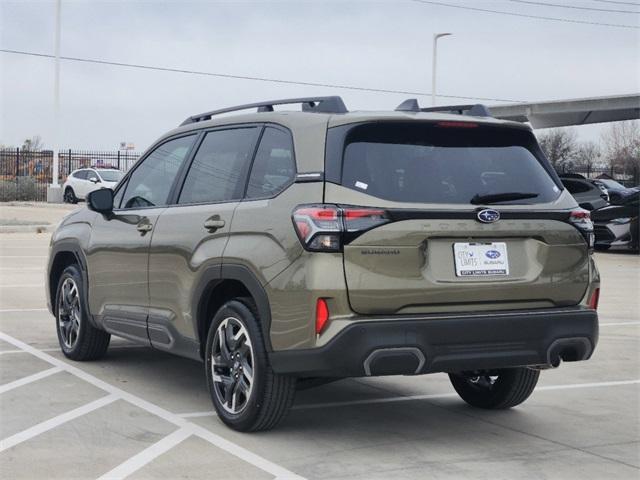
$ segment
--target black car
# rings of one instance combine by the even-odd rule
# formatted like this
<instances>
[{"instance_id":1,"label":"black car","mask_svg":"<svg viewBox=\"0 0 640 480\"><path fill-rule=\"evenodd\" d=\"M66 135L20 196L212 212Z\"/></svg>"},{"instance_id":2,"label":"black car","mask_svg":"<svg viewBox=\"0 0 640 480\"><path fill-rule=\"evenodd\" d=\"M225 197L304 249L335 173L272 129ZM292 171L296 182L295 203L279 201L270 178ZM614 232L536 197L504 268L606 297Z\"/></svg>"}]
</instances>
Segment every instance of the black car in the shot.
<instances>
[{"instance_id":1,"label":"black car","mask_svg":"<svg viewBox=\"0 0 640 480\"><path fill-rule=\"evenodd\" d=\"M601 250L606 250L613 247L633 250L638 251L640 243L640 224L639 220L640 212L640 191L633 189L628 189L627 193L617 201L618 205L611 205L591 212L591 217L594 224L595 236L595 248Z\"/></svg>"},{"instance_id":2,"label":"black car","mask_svg":"<svg viewBox=\"0 0 640 480\"><path fill-rule=\"evenodd\" d=\"M602 208L609 204L609 197L605 190L599 187L594 181L586 178L574 175L564 175L560 177L562 182L565 187L572 195L581 207L590 211Z\"/></svg>"},{"instance_id":3,"label":"black car","mask_svg":"<svg viewBox=\"0 0 640 480\"><path fill-rule=\"evenodd\" d=\"M635 189L628 188L616 181L612 179L596 179L592 181L606 191L609 196L609 201L613 204L617 204L633 191Z\"/></svg>"}]
</instances>

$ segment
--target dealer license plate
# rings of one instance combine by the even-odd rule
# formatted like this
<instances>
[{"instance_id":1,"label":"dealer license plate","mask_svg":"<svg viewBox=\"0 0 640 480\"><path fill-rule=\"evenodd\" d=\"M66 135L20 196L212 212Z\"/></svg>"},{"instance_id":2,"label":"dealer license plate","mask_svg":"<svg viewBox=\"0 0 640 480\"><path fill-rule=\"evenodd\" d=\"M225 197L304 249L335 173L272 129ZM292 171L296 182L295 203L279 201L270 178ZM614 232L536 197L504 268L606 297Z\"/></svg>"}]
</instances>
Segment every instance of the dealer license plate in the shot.
<instances>
[{"instance_id":1,"label":"dealer license plate","mask_svg":"<svg viewBox=\"0 0 640 480\"><path fill-rule=\"evenodd\" d=\"M479 276L503 276L509 274L509 266L506 243L502 242L494 242L492 243L454 243L454 256L456 275L460 277Z\"/></svg>"}]
</instances>

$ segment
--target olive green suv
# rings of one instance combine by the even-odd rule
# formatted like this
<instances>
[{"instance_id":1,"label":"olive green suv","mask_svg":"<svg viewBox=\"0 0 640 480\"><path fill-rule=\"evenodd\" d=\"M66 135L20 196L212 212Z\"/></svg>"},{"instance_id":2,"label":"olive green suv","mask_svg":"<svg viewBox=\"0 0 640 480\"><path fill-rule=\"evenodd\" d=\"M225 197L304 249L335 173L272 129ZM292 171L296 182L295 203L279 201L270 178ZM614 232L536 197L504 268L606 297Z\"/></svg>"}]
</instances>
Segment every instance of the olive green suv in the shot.
<instances>
[{"instance_id":1,"label":"olive green suv","mask_svg":"<svg viewBox=\"0 0 640 480\"><path fill-rule=\"evenodd\" d=\"M106 354L111 334L203 362L212 401L220 419L235 430L250 431L272 428L287 414L299 386L348 377L447 372L456 391L467 403L480 408L509 408L522 402L532 393L542 369L589 358L597 343L599 275L592 258L593 228L588 212L579 208L543 155L529 126L495 119L483 105L420 108L416 100L406 100L393 112L348 112L339 96L285 100L240 106L194 116L156 142L114 188L91 192L86 207L67 216L52 236L46 293L64 355L75 360L94 360ZM302 104L302 111L284 111L288 104ZM233 114L251 108L258 112Z\"/></svg>"}]
</instances>

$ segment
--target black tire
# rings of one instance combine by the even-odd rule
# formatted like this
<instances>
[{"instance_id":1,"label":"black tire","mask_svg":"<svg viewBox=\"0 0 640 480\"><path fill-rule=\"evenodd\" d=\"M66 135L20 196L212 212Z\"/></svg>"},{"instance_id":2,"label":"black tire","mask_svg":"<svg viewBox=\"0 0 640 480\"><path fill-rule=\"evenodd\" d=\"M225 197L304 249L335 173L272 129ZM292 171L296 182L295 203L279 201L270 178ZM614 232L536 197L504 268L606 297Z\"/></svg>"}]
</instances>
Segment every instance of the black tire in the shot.
<instances>
[{"instance_id":1,"label":"black tire","mask_svg":"<svg viewBox=\"0 0 640 480\"><path fill-rule=\"evenodd\" d=\"M237 298L224 304L215 315L211 323L207 337L205 363L207 384L213 404L221 420L232 429L245 432L271 429L284 419L293 403L296 389L296 378L275 374L269 363L256 307L251 299ZM231 357L231 363L226 359L220 343L221 333L229 329L238 336L238 340L227 343L227 358ZM242 405L238 406L228 398L228 388L232 393L237 391ZM251 370L252 381L248 381L242 370L243 364L246 371ZM245 367L248 363L247 350L251 355L250 370ZM235 354L243 357L239 360L234 358ZM250 342L248 348L246 341L247 335ZM215 369L217 380L213 381ZM214 366L213 353L217 360ZM251 386L246 396L247 385Z\"/></svg>"},{"instance_id":2,"label":"black tire","mask_svg":"<svg viewBox=\"0 0 640 480\"><path fill-rule=\"evenodd\" d=\"M82 276L77 265L71 265L64 270L59 280L56 292L55 307L56 329L60 346L64 355L72 360L81 361L95 360L104 356L108 348L110 340L110 334L93 326L89 318L84 292L85 286L82 280ZM75 285L75 300L69 300L73 291ZM64 296L63 289L69 293ZM66 289L71 285L71 290ZM75 331L75 335L71 332Z\"/></svg>"},{"instance_id":3,"label":"black tire","mask_svg":"<svg viewBox=\"0 0 640 480\"><path fill-rule=\"evenodd\" d=\"M461 398L471 406L486 409L507 409L520 404L526 400L534 390L539 377L539 371L527 368L512 368L493 371L487 374L468 373L454 374L448 374L454 388Z\"/></svg>"},{"instance_id":4,"label":"black tire","mask_svg":"<svg viewBox=\"0 0 640 480\"><path fill-rule=\"evenodd\" d=\"M65 190L63 199L65 203L75 204L78 202L78 198L75 196L75 192L74 191L71 187L67 187Z\"/></svg>"}]
</instances>

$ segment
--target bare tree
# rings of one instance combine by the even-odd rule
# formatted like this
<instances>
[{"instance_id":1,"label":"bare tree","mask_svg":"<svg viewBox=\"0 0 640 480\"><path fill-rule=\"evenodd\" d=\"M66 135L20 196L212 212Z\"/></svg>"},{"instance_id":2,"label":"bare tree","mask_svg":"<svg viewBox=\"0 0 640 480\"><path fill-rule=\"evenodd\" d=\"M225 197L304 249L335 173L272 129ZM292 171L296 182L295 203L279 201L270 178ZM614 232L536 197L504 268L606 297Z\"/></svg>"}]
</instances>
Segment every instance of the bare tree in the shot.
<instances>
[{"instance_id":1,"label":"bare tree","mask_svg":"<svg viewBox=\"0 0 640 480\"><path fill-rule=\"evenodd\" d=\"M625 121L610 124L602 136L604 147L605 158L611 167L635 170L640 169L640 121Z\"/></svg>"},{"instance_id":2,"label":"bare tree","mask_svg":"<svg viewBox=\"0 0 640 480\"><path fill-rule=\"evenodd\" d=\"M44 147L41 137L38 135L33 136L33 137L25 139L21 148L22 152L36 152L41 150Z\"/></svg>"},{"instance_id":3,"label":"bare tree","mask_svg":"<svg viewBox=\"0 0 640 480\"><path fill-rule=\"evenodd\" d=\"M579 144L575 153L575 162L576 166L582 167L591 172L599 161L601 153L599 145L596 142L588 141Z\"/></svg>"},{"instance_id":4,"label":"bare tree","mask_svg":"<svg viewBox=\"0 0 640 480\"><path fill-rule=\"evenodd\" d=\"M557 169L564 167L573 167L574 157L577 147L576 135L575 130L563 128L554 128L546 131L539 135L538 138L540 145L545 154L553 166Z\"/></svg>"}]
</instances>

